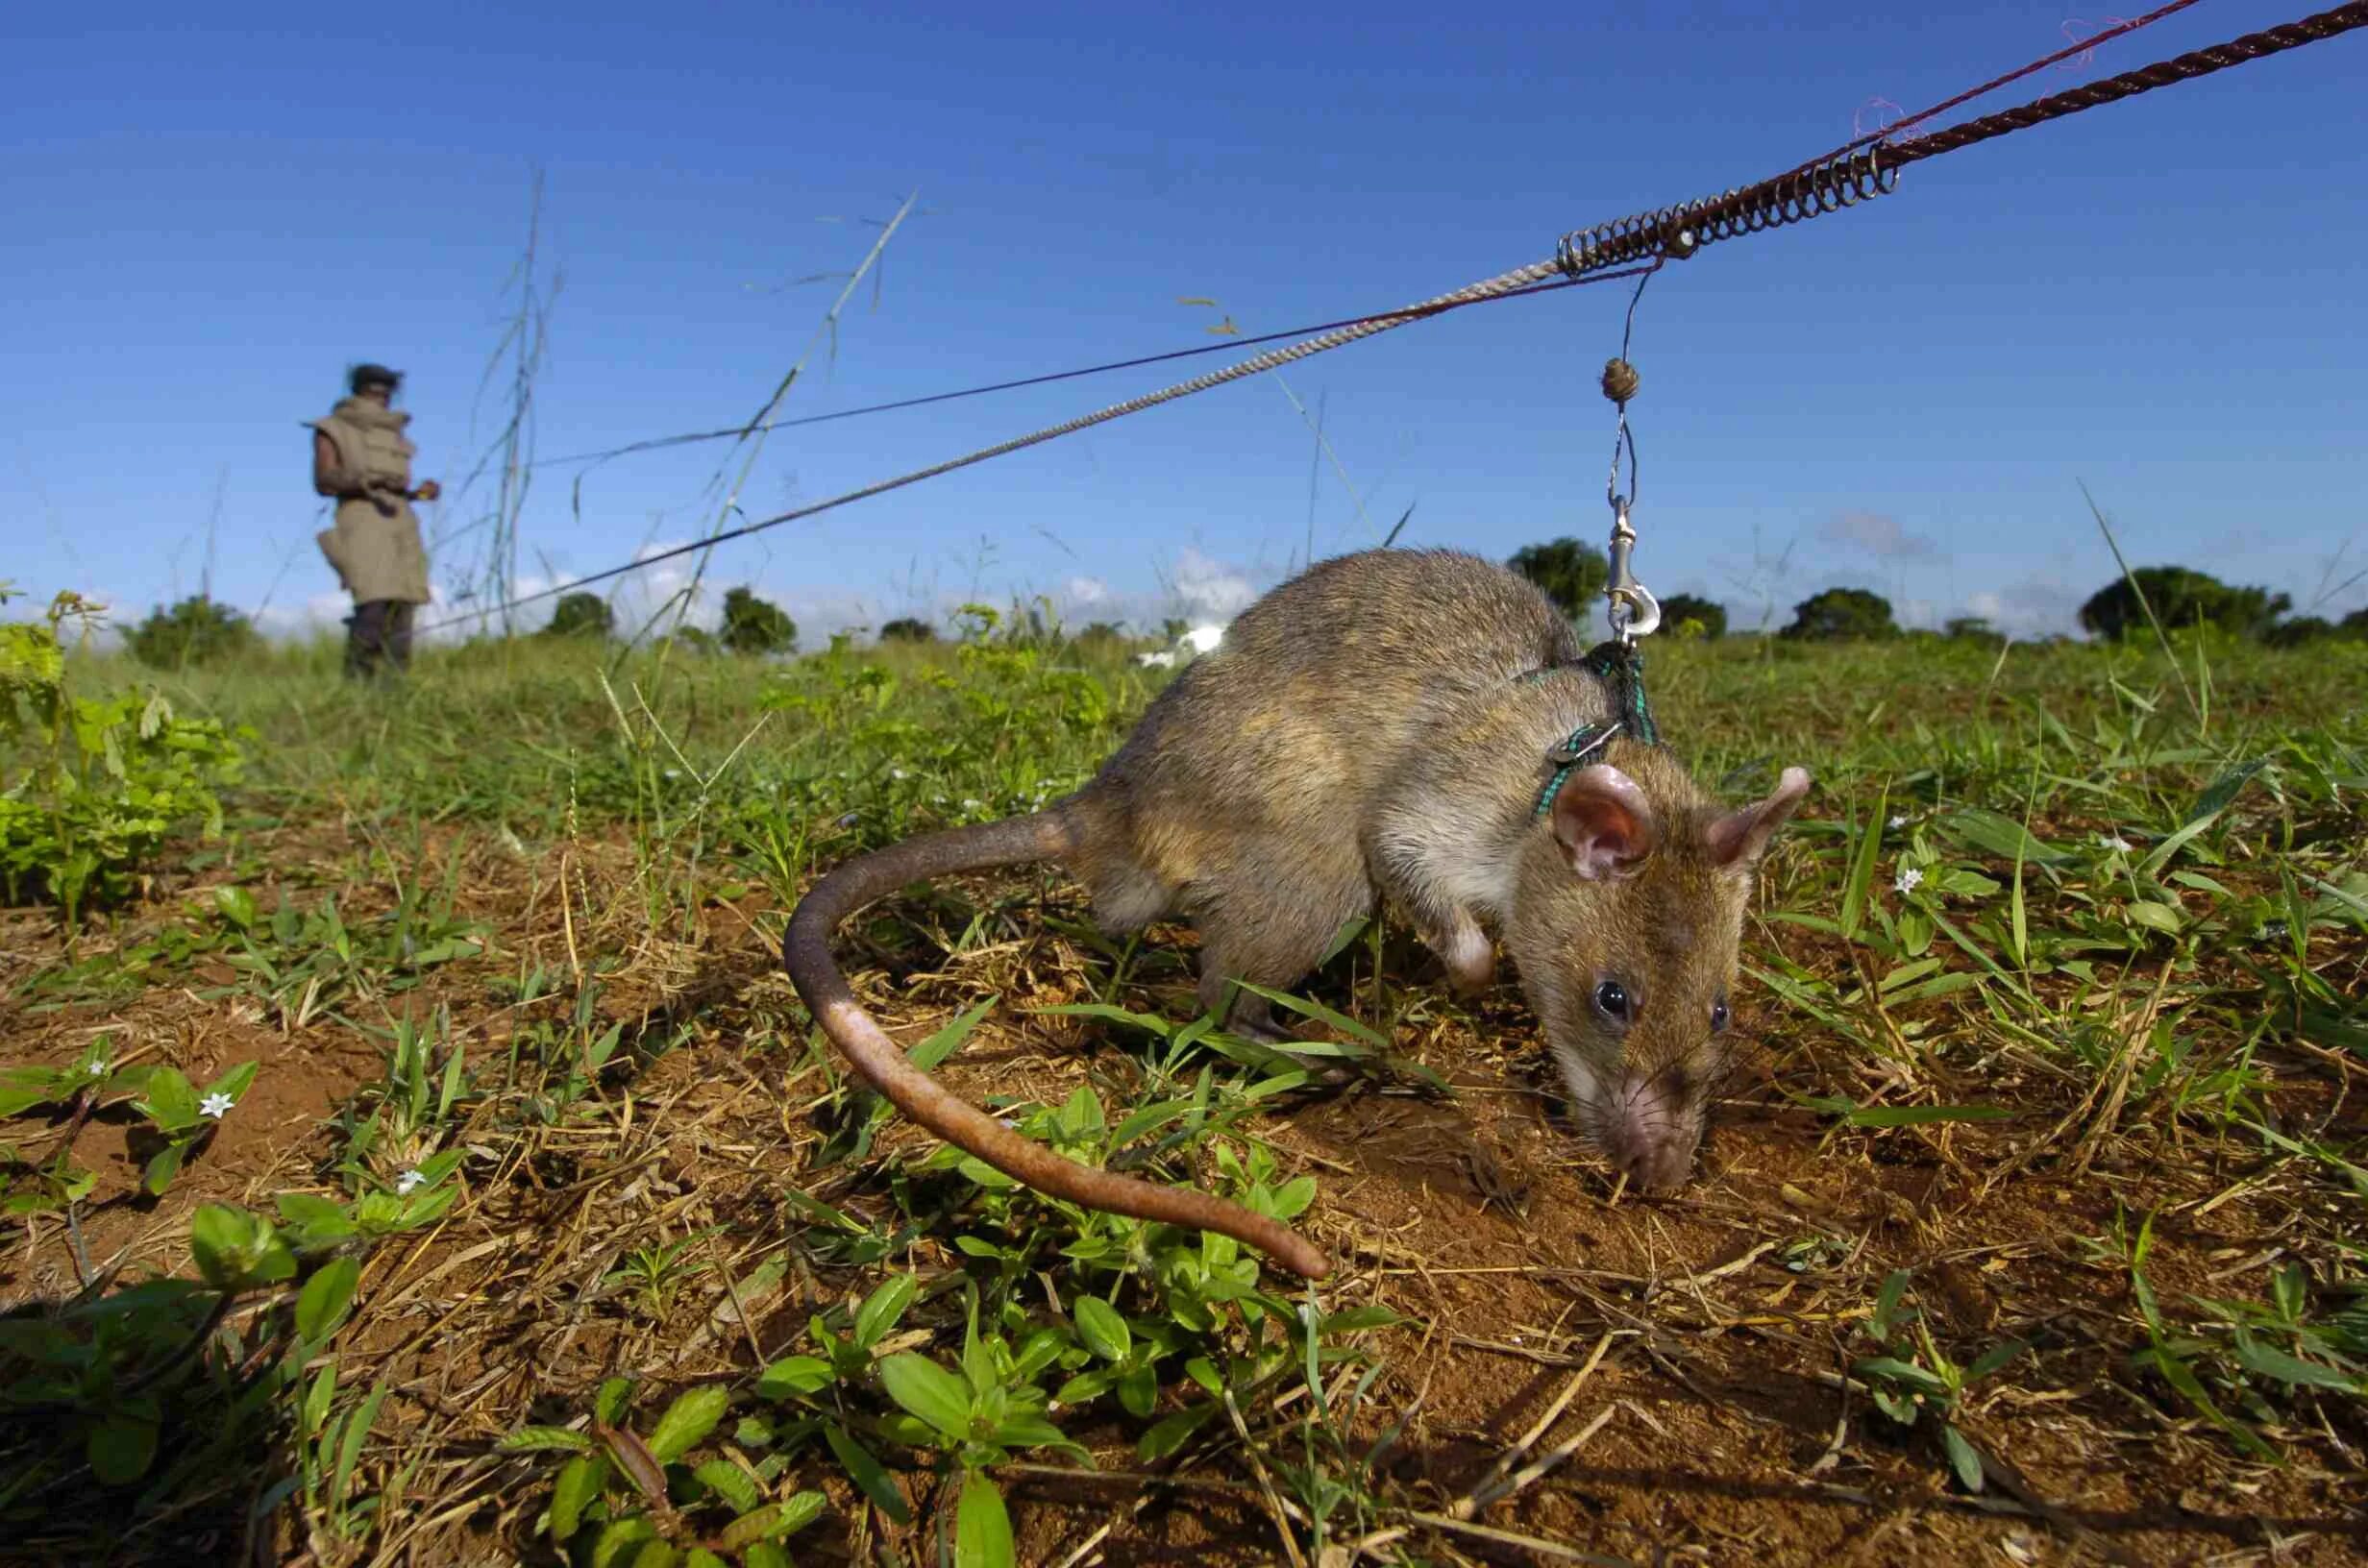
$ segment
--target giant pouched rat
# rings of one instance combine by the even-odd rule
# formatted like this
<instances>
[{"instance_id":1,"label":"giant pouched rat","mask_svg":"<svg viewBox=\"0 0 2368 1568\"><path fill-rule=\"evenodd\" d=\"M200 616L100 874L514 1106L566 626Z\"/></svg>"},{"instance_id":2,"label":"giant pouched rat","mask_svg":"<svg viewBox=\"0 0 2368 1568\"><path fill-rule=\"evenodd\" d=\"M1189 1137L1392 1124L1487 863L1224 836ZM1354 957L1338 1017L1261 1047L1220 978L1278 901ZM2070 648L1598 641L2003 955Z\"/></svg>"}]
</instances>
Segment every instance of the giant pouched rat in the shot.
<instances>
[{"instance_id":1,"label":"giant pouched rat","mask_svg":"<svg viewBox=\"0 0 2368 1568\"><path fill-rule=\"evenodd\" d=\"M1314 1279L1329 1272L1325 1257L1293 1230L1205 1192L1156 1186L1064 1159L951 1094L915 1066L858 1004L828 949L831 931L851 910L905 885L948 873L1051 860L1084 884L1103 930L1126 933L1180 907L1201 934L1199 1000L1236 1032L1272 1037L1269 1004L1232 980L1288 988L1312 969L1344 923L1389 895L1467 992L1493 976L1491 926L1500 935L1569 1089L1578 1123L1640 1187L1675 1186L1690 1170L1703 1129L1708 1090L1720 1073L1743 914L1764 847L1810 789L1806 772L1788 767L1769 797L1723 811L1663 747L1618 733L1583 759L1558 748L1613 723L1613 700L1564 616L1527 580L1479 557L1444 551L1377 550L1324 561L1262 597L1154 699L1125 743L1083 788L1034 814L909 840L842 864L807 891L784 934L783 962L812 1015L866 1079L916 1121L1030 1187L1089 1208L1230 1235Z\"/></svg>"}]
</instances>

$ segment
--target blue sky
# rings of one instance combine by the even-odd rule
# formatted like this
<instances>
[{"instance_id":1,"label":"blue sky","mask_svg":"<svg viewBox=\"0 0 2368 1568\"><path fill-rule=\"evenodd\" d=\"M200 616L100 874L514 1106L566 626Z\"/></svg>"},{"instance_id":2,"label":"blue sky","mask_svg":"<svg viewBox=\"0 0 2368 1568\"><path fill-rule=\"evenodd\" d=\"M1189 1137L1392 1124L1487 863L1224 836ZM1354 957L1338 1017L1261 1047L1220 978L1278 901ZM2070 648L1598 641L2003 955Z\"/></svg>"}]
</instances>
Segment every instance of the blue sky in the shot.
<instances>
[{"instance_id":1,"label":"blue sky","mask_svg":"<svg viewBox=\"0 0 2368 1568\"><path fill-rule=\"evenodd\" d=\"M344 607L315 549L304 431L364 356L404 367L425 475L457 489L498 411L480 389L540 167L545 257L562 273L538 395L540 452L555 454L745 419L807 345L836 284L908 192L921 204L784 411L804 414L1202 342L1216 313L1255 333L1408 303L1549 255L1563 231L1752 181L1844 141L1870 99L1917 107L2048 51L2105 14L2053 4L1555 7L1467 18L1436 7L617 6L168 7L132 3L20 13L0 64L0 287L9 373L0 379L0 573L36 600L70 586L139 612L210 576L213 592L284 628ZM2368 562L2360 249L2368 228L2368 35L2353 35L1936 160L1871 208L1709 250L1653 282L1637 323L1642 579L1728 600L1746 624L1835 581L1877 586L1924 622L1973 608L2023 630L2056 630L2113 568L2078 494L2085 479L2138 564L2179 561L2310 599ZM1245 382L722 549L708 573L781 599L809 629L1042 591L1077 615L1224 614L1301 554L1357 548L1415 507L1404 540L1502 553L1558 532L1601 537L1610 414L1593 380L1617 342L1625 284L1458 311L1316 359L1285 376L1329 438L1354 497L1272 378ZM1208 360L772 435L740 502L760 517L1178 380ZM530 576L575 576L713 527L722 445L622 460L593 472L574 511L565 468L541 470L523 522ZM1992 108L2290 18L2293 4L2213 0L1982 104ZM448 532L483 512L482 488L428 512ZM439 589L474 566L466 541L438 553ZM2321 608L2368 604L2368 579Z\"/></svg>"}]
</instances>

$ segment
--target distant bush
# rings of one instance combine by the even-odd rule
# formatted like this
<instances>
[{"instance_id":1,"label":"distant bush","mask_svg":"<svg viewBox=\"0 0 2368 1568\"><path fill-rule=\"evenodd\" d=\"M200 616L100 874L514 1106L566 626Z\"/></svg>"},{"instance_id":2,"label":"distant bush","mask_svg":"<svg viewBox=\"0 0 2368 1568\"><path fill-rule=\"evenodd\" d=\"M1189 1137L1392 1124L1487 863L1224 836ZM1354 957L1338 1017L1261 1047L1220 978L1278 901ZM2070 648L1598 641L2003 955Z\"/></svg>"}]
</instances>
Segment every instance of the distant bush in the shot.
<instances>
[{"instance_id":1,"label":"distant bush","mask_svg":"<svg viewBox=\"0 0 2368 1568\"><path fill-rule=\"evenodd\" d=\"M0 887L10 901L39 895L59 903L68 926L93 902L108 902L131 893L169 835L191 825L218 831L222 811L215 792L238 778L247 730L230 731L219 721L180 719L162 695L136 690L94 699L69 692L58 626L66 617L94 614L73 594L61 594L45 622L0 625Z\"/></svg>"},{"instance_id":2,"label":"distant bush","mask_svg":"<svg viewBox=\"0 0 2368 1568\"><path fill-rule=\"evenodd\" d=\"M1837 587L1826 590L1795 605L1793 622L1779 632L1780 637L1802 640L1874 640L1896 636L1899 630L1887 599L1864 589Z\"/></svg>"},{"instance_id":3,"label":"distant bush","mask_svg":"<svg viewBox=\"0 0 2368 1568\"><path fill-rule=\"evenodd\" d=\"M2080 625L2100 638L2116 641L2149 633L2148 607L2166 634L2205 625L2235 637L2264 639L2290 605L2290 598L2262 588L2228 585L2208 575L2182 567L2148 567L2113 580L2091 597L2079 611Z\"/></svg>"},{"instance_id":4,"label":"distant bush","mask_svg":"<svg viewBox=\"0 0 2368 1568\"><path fill-rule=\"evenodd\" d=\"M1676 594L1661 600L1663 629L1683 636L1690 622L1699 627L1698 636L1714 640L1722 637L1728 629L1727 613L1721 604L1693 595Z\"/></svg>"},{"instance_id":5,"label":"distant bush","mask_svg":"<svg viewBox=\"0 0 2368 1568\"><path fill-rule=\"evenodd\" d=\"M907 617L891 620L881 626L878 634L880 642L916 643L929 643L937 640L937 633L931 625L916 618Z\"/></svg>"},{"instance_id":6,"label":"distant bush","mask_svg":"<svg viewBox=\"0 0 2368 1568\"><path fill-rule=\"evenodd\" d=\"M1944 624L1942 634L1947 640L1973 643L1991 648L2003 647L2008 639L1992 625L1986 617L1954 617Z\"/></svg>"},{"instance_id":7,"label":"distant bush","mask_svg":"<svg viewBox=\"0 0 2368 1568\"><path fill-rule=\"evenodd\" d=\"M785 654L795 651L799 630L790 616L777 605L754 595L752 589L744 586L730 589L726 596L718 640L725 650L743 655Z\"/></svg>"},{"instance_id":8,"label":"distant bush","mask_svg":"<svg viewBox=\"0 0 2368 1568\"><path fill-rule=\"evenodd\" d=\"M1608 561L1601 548L1567 536L1547 542L1526 546L1516 551L1507 562L1511 569L1535 584L1567 618L1578 619L1604 592L1609 576Z\"/></svg>"},{"instance_id":9,"label":"distant bush","mask_svg":"<svg viewBox=\"0 0 2368 1568\"><path fill-rule=\"evenodd\" d=\"M586 592L564 595L556 601L551 621L538 635L560 637L608 638L613 632L613 613L602 596Z\"/></svg>"},{"instance_id":10,"label":"distant bush","mask_svg":"<svg viewBox=\"0 0 2368 1568\"><path fill-rule=\"evenodd\" d=\"M1107 622L1094 622L1072 637L1071 644L1082 653L1097 656L1114 656L1124 649L1128 642L1124 633L1115 625Z\"/></svg>"},{"instance_id":11,"label":"distant bush","mask_svg":"<svg viewBox=\"0 0 2368 1568\"><path fill-rule=\"evenodd\" d=\"M248 651L260 640L246 616L203 595L186 598L168 610L159 605L128 637L128 648L136 660L153 668L175 669L207 664Z\"/></svg>"},{"instance_id":12,"label":"distant bush","mask_svg":"<svg viewBox=\"0 0 2368 1568\"><path fill-rule=\"evenodd\" d=\"M2340 622L2331 623L2323 618L2312 616L2279 622L2266 633L2265 641L2274 648L2290 649L2327 642L2368 642L2368 607L2346 615Z\"/></svg>"}]
</instances>

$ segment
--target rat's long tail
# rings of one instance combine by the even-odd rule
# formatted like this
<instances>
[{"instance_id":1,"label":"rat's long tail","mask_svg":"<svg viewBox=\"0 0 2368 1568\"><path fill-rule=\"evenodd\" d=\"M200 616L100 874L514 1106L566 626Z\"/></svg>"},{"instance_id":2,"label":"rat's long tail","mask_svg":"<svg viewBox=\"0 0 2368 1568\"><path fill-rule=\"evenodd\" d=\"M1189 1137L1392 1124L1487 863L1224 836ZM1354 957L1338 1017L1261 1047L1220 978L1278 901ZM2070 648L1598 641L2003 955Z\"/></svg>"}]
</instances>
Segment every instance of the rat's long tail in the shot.
<instances>
[{"instance_id":1,"label":"rat's long tail","mask_svg":"<svg viewBox=\"0 0 2368 1568\"><path fill-rule=\"evenodd\" d=\"M865 1079L901 1111L941 1138L1039 1191L1092 1209L1226 1235L1263 1251L1306 1278L1323 1278L1331 1264L1312 1244L1286 1226L1205 1192L1163 1187L1081 1164L1020 1135L938 1085L863 1010L835 963L828 942L843 918L870 901L913 883L958 872L1060 859L1074 846L1070 816L1057 805L1047 811L904 841L844 863L812 886L796 908L783 937L782 961L797 990L819 1024Z\"/></svg>"}]
</instances>

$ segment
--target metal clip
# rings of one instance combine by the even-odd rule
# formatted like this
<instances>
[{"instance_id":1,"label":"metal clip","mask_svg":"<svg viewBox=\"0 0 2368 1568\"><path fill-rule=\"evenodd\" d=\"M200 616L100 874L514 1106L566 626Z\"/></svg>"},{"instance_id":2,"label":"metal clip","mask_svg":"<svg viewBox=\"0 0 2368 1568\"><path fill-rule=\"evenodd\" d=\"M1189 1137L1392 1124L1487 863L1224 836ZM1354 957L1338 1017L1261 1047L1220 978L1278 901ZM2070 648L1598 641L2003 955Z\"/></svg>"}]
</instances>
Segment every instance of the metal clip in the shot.
<instances>
[{"instance_id":1,"label":"metal clip","mask_svg":"<svg viewBox=\"0 0 2368 1568\"><path fill-rule=\"evenodd\" d=\"M1629 521L1629 498L1616 494L1611 498L1615 520L1610 543L1607 589L1608 616L1615 637L1624 644L1656 631L1663 615L1657 599L1632 576L1631 553L1637 537Z\"/></svg>"}]
</instances>

